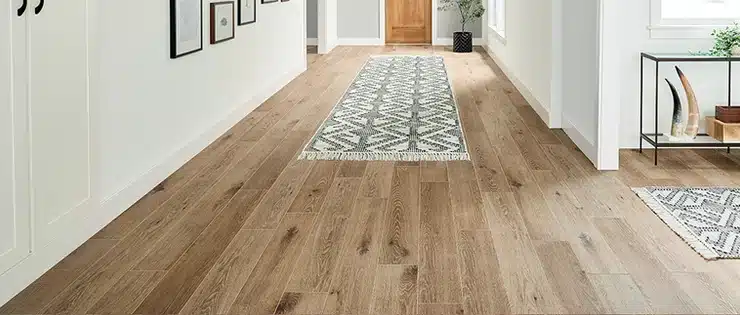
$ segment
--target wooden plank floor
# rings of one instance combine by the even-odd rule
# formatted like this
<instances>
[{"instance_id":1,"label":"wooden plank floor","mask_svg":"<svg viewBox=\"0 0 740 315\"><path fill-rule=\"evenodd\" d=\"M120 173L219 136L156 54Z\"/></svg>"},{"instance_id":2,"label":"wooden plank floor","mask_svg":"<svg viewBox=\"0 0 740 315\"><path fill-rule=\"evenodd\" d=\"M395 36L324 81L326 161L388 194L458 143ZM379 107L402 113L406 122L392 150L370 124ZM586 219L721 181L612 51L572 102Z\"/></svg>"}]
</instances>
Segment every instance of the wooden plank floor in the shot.
<instances>
[{"instance_id":1,"label":"wooden plank floor","mask_svg":"<svg viewBox=\"0 0 740 315\"><path fill-rule=\"evenodd\" d=\"M668 228L632 193L629 187L651 185L711 185L734 186L740 184L740 152L673 150L663 152L659 168L651 165L651 155L629 150L621 152L621 172L598 173L562 131L550 131L486 53L454 54L444 47L383 47L339 47L327 56L309 55L309 70L289 84L19 295L0 308L0 314L361 314L479 315L513 313L737 313L740 309L740 261L705 262ZM402 162L297 161L296 156L371 54L436 54L444 56L452 80L472 158L472 162Z\"/></svg>"}]
</instances>

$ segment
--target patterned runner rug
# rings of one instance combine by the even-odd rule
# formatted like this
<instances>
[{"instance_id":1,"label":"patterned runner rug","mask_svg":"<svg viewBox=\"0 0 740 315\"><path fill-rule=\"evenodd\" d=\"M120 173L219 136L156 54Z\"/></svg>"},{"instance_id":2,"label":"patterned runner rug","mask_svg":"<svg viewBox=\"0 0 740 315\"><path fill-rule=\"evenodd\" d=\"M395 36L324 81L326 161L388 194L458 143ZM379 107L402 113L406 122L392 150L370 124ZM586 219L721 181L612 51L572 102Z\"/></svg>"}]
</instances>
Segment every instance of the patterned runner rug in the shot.
<instances>
[{"instance_id":1,"label":"patterned runner rug","mask_svg":"<svg viewBox=\"0 0 740 315\"><path fill-rule=\"evenodd\" d=\"M661 187L646 187L633 189L637 194L674 232L680 236L697 252L707 260L734 258L740 258L740 189L726 188L683 188Z\"/></svg>"},{"instance_id":2,"label":"patterned runner rug","mask_svg":"<svg viewBox=\"0 0 740 315\"><path fill-rule=\"evenodd\" d=\"M431 160L435 161L456 160L469 160L468 153L455 100L449 81L443 58L439 56L380 56L370 58L341 99L307 145L298 159L321 160L366 160L411 161Z\"/></svg>"}]
</instances>

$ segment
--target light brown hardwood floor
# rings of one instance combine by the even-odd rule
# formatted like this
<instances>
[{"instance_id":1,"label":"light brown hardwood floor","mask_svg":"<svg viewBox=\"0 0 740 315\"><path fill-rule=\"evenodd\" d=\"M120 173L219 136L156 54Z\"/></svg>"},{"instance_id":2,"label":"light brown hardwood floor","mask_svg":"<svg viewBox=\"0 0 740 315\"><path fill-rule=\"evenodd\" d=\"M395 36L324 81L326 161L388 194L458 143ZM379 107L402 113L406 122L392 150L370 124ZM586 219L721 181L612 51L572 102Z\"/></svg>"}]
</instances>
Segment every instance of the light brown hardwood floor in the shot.
<instances>
[{"instance_id":1,"label":"light brown hardwood floor","mask_svg":"<svg viewBox=\"0 0 740 315\"><path fill-rule=\"evenodd\" d=\"M312 56L307 70L10 302L0 308L0 314L374 314L473 315L515 313L737 313L740 309L740 261L705 262L666 226L631 192L630 187L649 185L711 185L734 186L740 182L740 156L737 152L676 150L663 152L660 167L653 167L650 155L623 150L620 172L598 172L562 131L550 131L486 53L454 54L444 47L338 47L330 55ZM473 162L378 162L296 161L297 154L340 97L368 57L375 54L437 54L445 56Z\"/></svg>"}]
</instances>

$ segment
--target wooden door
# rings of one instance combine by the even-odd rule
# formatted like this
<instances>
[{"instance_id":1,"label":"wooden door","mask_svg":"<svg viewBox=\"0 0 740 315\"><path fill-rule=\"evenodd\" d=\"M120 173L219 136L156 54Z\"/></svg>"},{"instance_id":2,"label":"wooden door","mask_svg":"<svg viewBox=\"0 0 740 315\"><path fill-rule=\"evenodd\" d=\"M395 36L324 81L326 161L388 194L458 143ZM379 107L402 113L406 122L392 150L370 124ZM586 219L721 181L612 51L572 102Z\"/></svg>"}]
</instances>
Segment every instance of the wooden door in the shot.
<instances>
[{"instance_id":1,"label":"wooden door","mask_svg":"<svg viewBox=\"0 0 740 315\"><path fill-rule=\"evenodd\" d=\"M12 0L0 2L0 52L0 275L29 255L31 234L30 222L31 214L30 205L28 156L27 113L26 89L27 85L26 56L26 28L27 18L25 14L18 15L23 0Z\"/></svg>"},{"instance_id":2,"label":"wooden door","mask_svg":"<svg viewBox=\"0 0 740 315\"><path fill-rule=\"evenodd\" d=\"M35 225L34 236L35 245L44 246L53 238L66 237L89 219L91 200L90 120L88 78L88 0L75 0L59 1L28 1L35 10L29 16L29 101L31 149L31 175L33 190L33 208Z\"/></svg>"},{"instance_id":3,"label":"wooden door","mask_svg":"<svg viewBox=\"0 0 740 315\"><path fill-rule=\"evenodd\" d=\"M397 44L431 44L432 40L432 0L386 0L386 43Z\"/></svg>"}]
</instances>

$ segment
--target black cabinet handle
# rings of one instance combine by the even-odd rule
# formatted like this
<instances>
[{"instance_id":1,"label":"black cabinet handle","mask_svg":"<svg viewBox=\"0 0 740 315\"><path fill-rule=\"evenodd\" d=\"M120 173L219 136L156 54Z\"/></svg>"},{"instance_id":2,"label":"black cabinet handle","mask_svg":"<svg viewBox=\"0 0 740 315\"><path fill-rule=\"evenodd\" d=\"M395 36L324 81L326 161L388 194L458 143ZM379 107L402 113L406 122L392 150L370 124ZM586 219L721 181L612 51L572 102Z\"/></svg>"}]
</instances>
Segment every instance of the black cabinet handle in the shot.
<instances>
[{"instance_id":1,"label":"black cabinet handle","mask_svg":"<svg viewBox=\"0 0 740 315\"><path fill-rule=\"evenodd\" d=\"M21 7L17 10L17 14L18 16L22 16L25 12L27 7L27 4L28 0L23 0L23 3Z\"/></svg>"},{"instance_id":2,"label":"black cabinet handle","mask_svg":"<svg viewBox=\"0 0 740 315\"><path fill-rule=\"evenodd\" d=\"M35 9L35 14L37 14L37 15L41 12L44 7L44 0L40 0L39 4L38 5Z\"/></svg>"}]
</instances>

